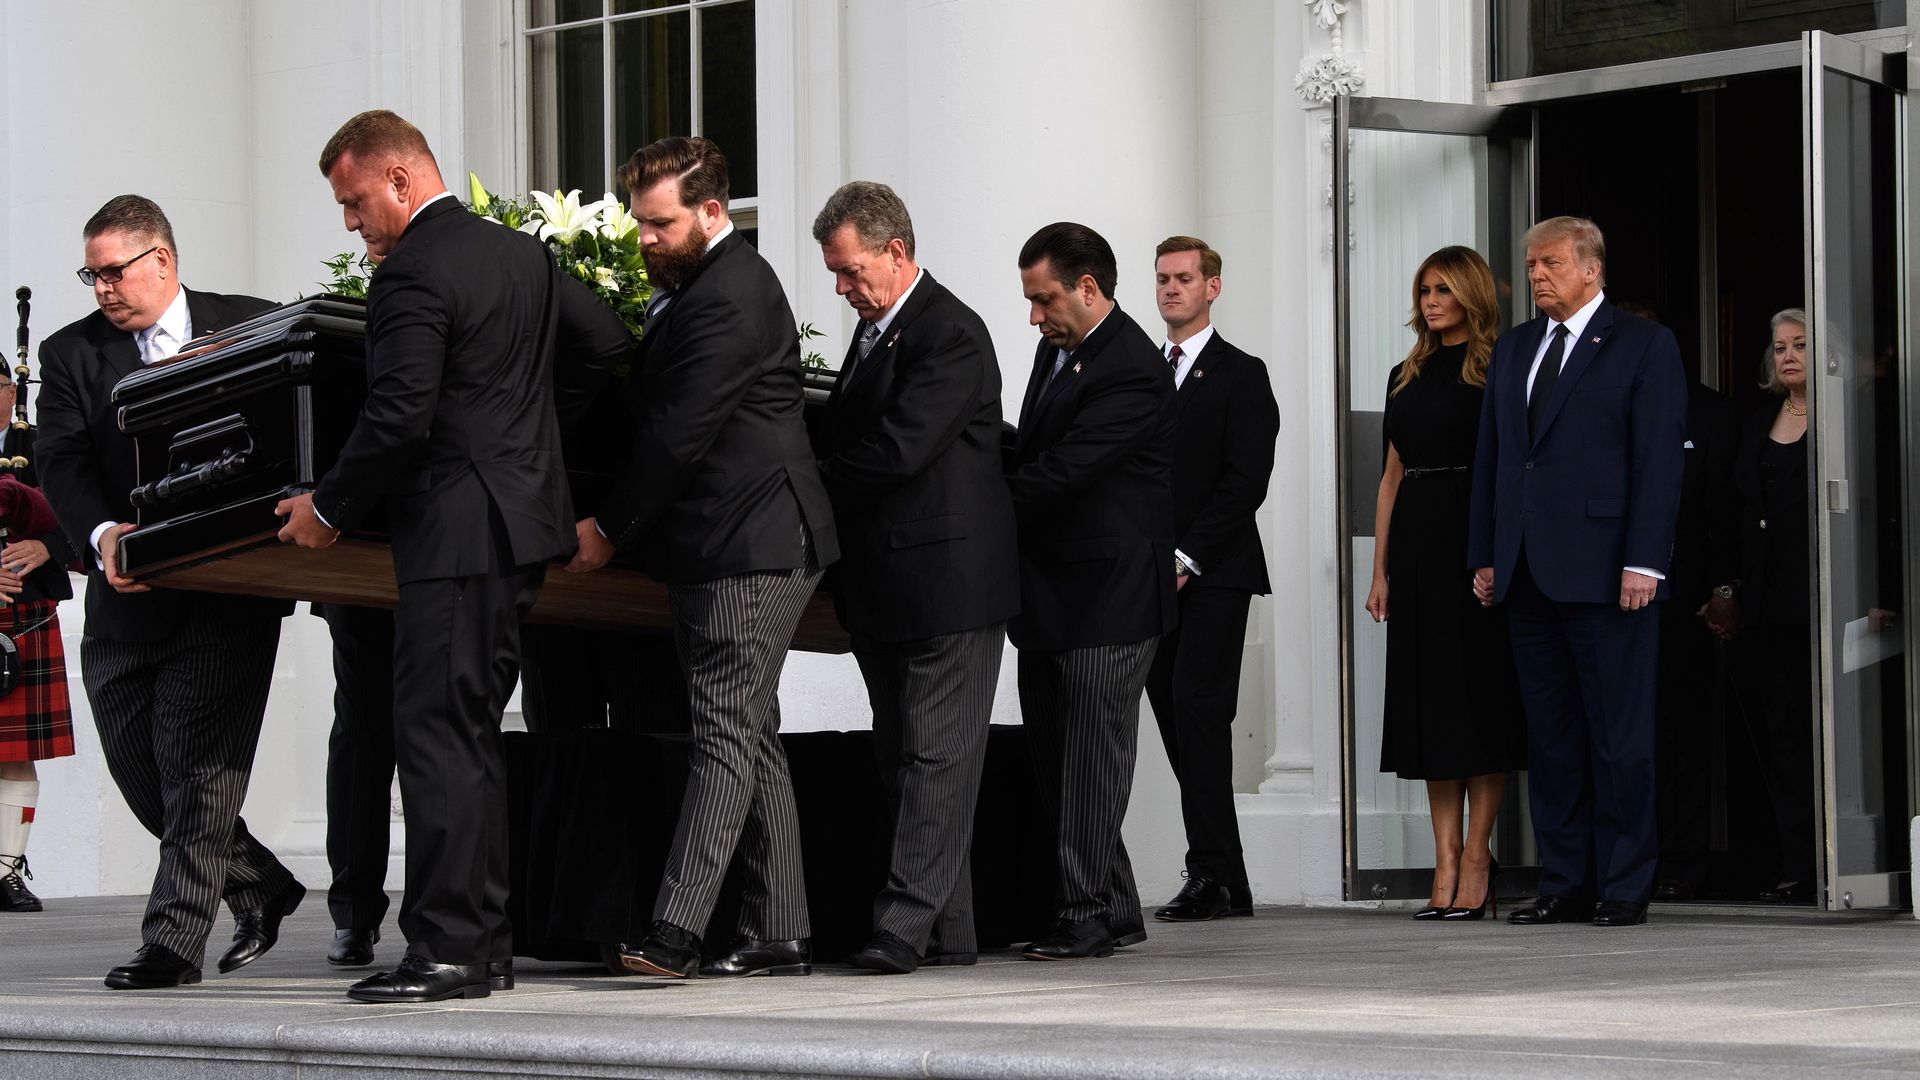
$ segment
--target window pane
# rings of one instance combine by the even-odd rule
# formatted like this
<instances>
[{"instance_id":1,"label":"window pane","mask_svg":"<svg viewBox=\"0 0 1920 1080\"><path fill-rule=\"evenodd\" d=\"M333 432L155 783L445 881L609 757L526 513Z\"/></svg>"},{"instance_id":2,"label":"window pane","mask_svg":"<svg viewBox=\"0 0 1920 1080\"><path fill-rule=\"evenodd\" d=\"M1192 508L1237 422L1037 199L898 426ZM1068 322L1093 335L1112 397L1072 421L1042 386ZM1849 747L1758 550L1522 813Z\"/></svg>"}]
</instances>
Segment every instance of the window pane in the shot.
<instances>
[{"instance_id":1,"label":"window pane","mask_svg":"<svg viewBox=\"0 0 1920 1080\"><path fill-rule=\"evenodd\" d=\"M613 8L615 14L622 14L656 9L665 7L682 6L687 0L615 0Z\"/></svg>"},{"instance_id":2,"label":"window pane","mask_svg":"<svg viewBox=\"0 0 1920 1080\"><path fill-rule=\"evenodd\" d=\"M597 197L609 185L604 143L604 98L603 27L596 26L531 36L529 40L530 183L537 189L566 191L579 187L587 197ZM502 178L492 178L491 183L504 186Z\"/></svg>"},{"instance_id":3,"label":"window pane","mask_svg":"<svg viewBox=\"0 0 1920 1080\"><path fill-rule=\"evenodd\" d=\"M1903 26L1906 4L1860 0L1746 0L1713 2L1654 0L1489 0L1495 43L1494 79L1507 80L1793 41L1805 30L1816 29L1841 34Z\"/></svg>"},{"instance_id":4,"label":"window pane","mask_svg":"<svg viewBox=\"0 0 1920 1080\"><path fill-rule=\"evenodd\" d=\"M668 135L692 135L690 92L690 17L685 11L662 16L637 19L614 23L615 107L615 155L620 162L639 148Z\"/></svg>"},{"instance_id":5,"label":"window pane","mask_svg":"<svg viewBox=\"0 0 1920 1080\"><path fill-rule=\"evenodd\" d=\"M603 16L603 0L529 0L528 28L536 28Z\"/></svg>"},{"instance_id":6,"label":"window pane","mask_svg":"<svg viewBox=\"0 0 1920 1080\"><path fill-rule=\"evenodd\" d=\"M735 199L757 196L757 142L756 137L754 5L752 0L701 9L702 135L718 143L729 161L730 193Z\"/></svg>"}]
</instances>

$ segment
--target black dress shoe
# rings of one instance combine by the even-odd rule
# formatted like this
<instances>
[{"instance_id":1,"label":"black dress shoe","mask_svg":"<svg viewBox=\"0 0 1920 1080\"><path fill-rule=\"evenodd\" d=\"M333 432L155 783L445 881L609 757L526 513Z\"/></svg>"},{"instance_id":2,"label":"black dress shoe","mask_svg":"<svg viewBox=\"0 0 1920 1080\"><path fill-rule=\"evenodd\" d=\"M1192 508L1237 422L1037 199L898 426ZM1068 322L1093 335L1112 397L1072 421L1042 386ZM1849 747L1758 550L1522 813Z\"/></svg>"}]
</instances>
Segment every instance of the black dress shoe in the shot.
<instances>
[{"instance_id":1,"label":"black dress shoe","mask_svg":"<svg viewBox=\"0 0 1920 1080\"><path fill-rule=\"evenodd\" d=\"M236 913L233 943L217 962L218 970L224 974L249 964L263 955L277 943L279 928L284 917L296 909L306 894L305 887L295 882L284 891L261 907Z\"/></svg>"},{"instance_id":2,"label":"black dress shoe","mask_svg":"<svg viewBox=\"0 0 1920 1080\"><path fill-rule=\"evenodd\" d=\"M647 937L636 946L621 949L621 963L635 973L685 979L695 973L700 961L701 943L697 935L664 920L655 920Z\"/></svg>"},{"instance_id":3,"label":"black dress shoe","mask_svg":"<svg viewBox=\"0 0 1920 1080\"><path fill-rule=\"evenodd\" d=\"M15 857L0 857L0 912L28 913L43 911L43 905L40 899L28 889L23 879L32 877L23 855Z\"/></svg>"},{"instance_id":4,"label":"black dress shoe","mask_svg":"<svg viewBox=\"0 0 1920 1080\"><path fill-rule=\"evenodd\" d=\"M886 930L877 930L867 944L849 958L849 962L856 967L884 974L909 974L914 972L922 961L919 955L907 942Z\"/></svg>"},{"instance_id":5,"label":"black dress shoe","mask_svg":"<svg viewBox=\"0 0 1920 1080\"><path fill-rule=\"evenodd\" d=\"M1147 939L1144 921L1136 919L1117 923L1109 922L1107 926L1113 947L1122 948L1141 943Z\"/></svg>"},{"instance_id":6,"label":"black dress shoe","mask_svg":"<svg viewBox=\"0 0 1920 1080\"><path fill-rule=\"evenodd\" d=\"M339 967L365 967L374 962L374 945L379 939L379 930L344 929L335 931L332 945L327 955L327 963Z\"/></svg>"},{"instance_id":7,"label":"black dress shoe","mask_svg":"<svg viewBox=\"0 0 1920 1080\"><path fill-rule=\"evenodd\" d=\"M1587 922L1591 920L1594 910L1591 903L1564 897L1542 895L1531 904L1510 912L1506 920L1513 925L1538 925L1573 922Z\"/></svg>"},{"instance_id":8,"label":"black dress shoe","mask_svg":"<svg viewBox=\"0 0 1920 1080\"><path fill-rule=\"evenodd\" d=\"M492 961L487 964L489 988L493 991L509 991L515 989L515 978L511 959L502 961Z\"/></svg>"},{"instance_id":9,"label":"black dress shoe","mask_svg":"<svg viewBox=\"0 0 1920 1080\"><path fill-rule=\"evenodd\" d=\"M1032 960L1066 960L1112 956L1116 942L1106 923L1096 919L1073 921L1061 919L1049 935L1028 945L1023 951L1023 957Z\"/></svg>"},{"instance_id":10,"label":"black dress shoe","mask_svg":"<svg viewBox=\"0 0 1920 1080\"><path fill-rule=\"evenodd\" d=\"M700 966L699 973L706 977L738 977L762 974L776 976L803 976L812 974L810 939L764 940L743 937L736 941L731 951Z\"/></svg>"},{"instance_id":11,"label":"black dress shoe","mask_svg":"<svg viewBox=\"0 0 1920 1080\"><path fill-rule=\"evenodd\" d=\"M351 1000L372 1003L423 1003L459 998L484 998L490 995L488 964L437 964L409 952L394 971L376 974L353 984L346 993Z\"/></svg>"},{"instance_id":12,"label":"black dress shoe","mask_svg":"<svg viewBox=\"0 0 1920 1080\"><path fill-rule=\"evenodd\" d=\"M128 963L111 969L105 979L105 985L112 989L152 989L194 984L202 982L202 970L180 956L159 945L144 944Z\"/></svg>"},{"instance_id":13,"label":"black dress shoe","mask_svg":"<svg viewBox=\"0 0 1920 1080\"><path fill-rule=\"evenodd\" d=\"M1772 904L1800 904L1811 903L1814 899L1812 883L1800 881L1780 882L1772 888L1761 892L1758 897L1761 902Z\"/></svg>"},{"instance_id":14,"label":"black dress shoe","mask_svg":"<svg viewBox=\"0 0 1920 1080\"><path fill-rule=\"evenodd\" d=\"M1686 881L1675 878L1668 878L1657 881L1653 894L1653 899L1662 902L1687 902L1693 900L1695 895L1693 887Z\"/></svg>"},{"instance_id":15,"label":"black dress shoe","mask_svg":"<svg viewBox=\"0 0 1920 1080\"><path fill-rule=\"evenodd\" d=\"M944 966L974 966L977 962L977 951L935 952L930 951L920 957L918 965L927 967Z\"/></svg>"},{"instance_id":16,"label":"black dress shoe","mask_svg":"<svg viewBox=\"0 0 1920 1080\"><path fill-rule=\"evenodd\" d=\"M1159 921L1176 922L1194 922L1209 921L1227 914L1232 906L1229 888L1204 875L1190 874L1174 900L1154 911L1154 918Z\"/></svg>"},{"instance_id":17,"label":"black dress shoe","mask_svg":"<svg viewBox=\"0 0 1920 1080\"><path fill-rule=\"evenodd\" d=\"M1645 924L1647 915L1647 905L1643 903L1612 901L1603 901L1596 904L1591 920L1593 925L1606 927L1617 926L1628 926Z\"/></svg>"}]
</instances>

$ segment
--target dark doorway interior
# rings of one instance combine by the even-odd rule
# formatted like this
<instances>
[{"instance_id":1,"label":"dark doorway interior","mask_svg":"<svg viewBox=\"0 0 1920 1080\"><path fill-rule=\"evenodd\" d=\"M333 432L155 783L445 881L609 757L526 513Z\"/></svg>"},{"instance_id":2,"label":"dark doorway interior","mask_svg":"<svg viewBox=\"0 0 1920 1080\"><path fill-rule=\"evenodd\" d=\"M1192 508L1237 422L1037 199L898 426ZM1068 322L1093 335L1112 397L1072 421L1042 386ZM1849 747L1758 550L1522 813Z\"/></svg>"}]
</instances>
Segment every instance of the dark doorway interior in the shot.
<instances>
[{"instance_id":1,"label":"dark doorway interior","mask_svg":"<svg viewBox=\"0 0 1920 1080\"><path fill-rule=\"evenodd\" d=\"M1803 305L1805 258L1800 86L1796 71L1782 71L1687 87L1673 87L1542 106L1539 113L1537 172L1539 217L1568 214L1592 218L1607 236L1609 297L1644 309L1674 331L1691 375L1731 396L1741 417L1777 401L1756 385L1774 311ZM1754 677L1737 641L1728 647L1709 640L1687 653L1685 675L1665 681L1707 688L1682 706L1662 708L1661 771L1663 832L1682 839L1664 842L1661 879L1681 887L1660 897L1717 902L1751 902L1780 882L1782 862L1773 804L1761 779L1767 748L1744 683ZM1691 601L1683 611L1671 600L1664 627L1701 632Z\"/></svg>"}]
</instances>

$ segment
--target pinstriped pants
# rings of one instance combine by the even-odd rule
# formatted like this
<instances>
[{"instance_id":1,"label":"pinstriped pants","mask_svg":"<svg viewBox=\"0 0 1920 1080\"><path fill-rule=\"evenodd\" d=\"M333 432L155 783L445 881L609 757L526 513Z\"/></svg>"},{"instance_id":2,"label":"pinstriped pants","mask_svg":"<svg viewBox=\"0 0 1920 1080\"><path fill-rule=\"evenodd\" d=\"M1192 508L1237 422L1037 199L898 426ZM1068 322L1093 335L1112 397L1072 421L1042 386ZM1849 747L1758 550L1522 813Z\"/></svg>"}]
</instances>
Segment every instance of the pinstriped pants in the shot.
<instances>
[{"instance_id":1,"label":"pinstriped pants","mask_svg":"<svg viewBox=\"0 0 1920 1080\"><path fill-rule=\"evenodd\" d=\"M686 677L692 721L690 777L655 906L655 918L703 935L728 866L737 849L745 879L737 933L757 939L784 940L810 937L798 823L787 760L779 740L778 682L797 623L821 575L809 546L805 569L751 572L704 583L669 587L676 648Z\"/></svg>"},{"instance_id":2,"label":"pinstriped pants","mask_svg":"<svg viewBox=\"0 0 1920 1080\"><path fill-rule=\"evenodd\" d=\"M969 853L993 702L1007 627L1002 623L918 641L883 642L855 637L852 648L861 668L873 710L876 760L892 814L893 829L887 882L874 903L874 926L925 952L931 935L941 952L976 952Z\"/></svg>"},{"instance_id":3,"label":"pinstriped pants","mask_svg":"<svg viewBox=\"0 0 1920 1080\"><path fill-rule=\"evenodd\" d=\"M235 911L261 906L294 883L292 875L247 829L240 817L269 691L280 628L279 620L234 622L195 613L162 642L128 642L82 636L82 676L110 772L138 821L160 840L160 859L142 925L142 943L162 946L198 966L221 898Z\"/></svg>"},{"instance_id":4,"label":"pinstriped pants","mask_svg":"<svg viewBox=\"0 0 1920 1080\"><path fill-rule=\"evenodd\" d=\"M1141 694L1159 639L1059 651L1021 650L1017 666L1023 722L1027 729L1044 811L1056 830L1059 865L1058 918L1069 921L1104 920L1116 928L1143 924L1138 892L1121 834L1134 775Z\"/></svg>"}]
</instances>

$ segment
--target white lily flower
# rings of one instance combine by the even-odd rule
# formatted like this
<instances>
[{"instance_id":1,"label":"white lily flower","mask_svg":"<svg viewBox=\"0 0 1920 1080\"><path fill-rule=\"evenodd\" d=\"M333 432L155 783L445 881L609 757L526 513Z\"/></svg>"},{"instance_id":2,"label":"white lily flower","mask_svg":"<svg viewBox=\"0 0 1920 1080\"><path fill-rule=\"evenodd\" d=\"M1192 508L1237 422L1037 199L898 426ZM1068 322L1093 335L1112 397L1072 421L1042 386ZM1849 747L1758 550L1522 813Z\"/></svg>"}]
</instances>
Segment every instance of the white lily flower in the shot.
<instances>
[{"instance_id":1,"label":"white lily flower","mask_svg":"<svg viewBox=\"0 0 1920 1080\"><path fill-rule=\"evenodd\" d=\"M600 236L609 240L620 240L637 232L638 226L637 220L629 211L626 205L608 193L603 202L611 204L601 214L602 222L598 230Z\"/></svg>"},{"instance_id":2,"label":"white lily flower","mask_svg":"<svg viewBox=\"0 0 1920 1080\"><path fill-rule=\"evenodd\" d=\"M617 284L614 272L609 267L595 267L594 272L595 282L602 288L613 288Z\"/></svg>"},{"instance_id":3,"label":"white lily flower","mask_svg":"<svg viewBox=\"0 0 1920 1080\"><path fill-rule=\"evenodd\" d=\"M533 192L532 196L537 206L537 213L542 222L536 234L543 240L570 241L582 233L596 226L598 218L609 200L599 200L583 206L580 201L580 189L575 189L563 195L557 191L551 194L540 191Z\"/></svg>"}]
</instances>

